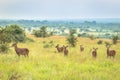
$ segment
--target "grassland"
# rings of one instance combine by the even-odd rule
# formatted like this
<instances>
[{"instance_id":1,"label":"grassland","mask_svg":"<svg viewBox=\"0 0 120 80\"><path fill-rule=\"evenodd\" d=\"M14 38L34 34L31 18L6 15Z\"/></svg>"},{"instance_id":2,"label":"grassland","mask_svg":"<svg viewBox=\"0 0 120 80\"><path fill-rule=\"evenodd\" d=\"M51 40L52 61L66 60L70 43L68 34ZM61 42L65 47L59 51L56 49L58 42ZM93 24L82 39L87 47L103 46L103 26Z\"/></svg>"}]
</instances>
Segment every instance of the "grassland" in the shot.
<instances>
[{"instance_id":1,"label":"grassland","mask_svg":"<svg viewBox=\"0 0 120 80\"><path fill-rule=\"evenodd\" d=\"M63 43L65 45L67 45L66 40L66 38L61 36L54 36L46 38L35 38L34 36L28 35L28 37L32 38L35 42L18 43L18 46L21 47L25 47L29 48L30 52L29 54L29 58L25 58L24 56L18 57L14 50L15 49L11 47L9 53L7 54L0 54L0 80L120 80L120 47L120 43L117 44L112 46L111 49L115 49L117 53L114 59L112 58L107 58L106 55L106 49L105 44L99 45L97 43L98 40L91 40L87 38L78 38L77 46L74 48L68 47L69 53L69 55L65 57L63 53L58 53L55 47L55 45L59 43L62 47ZM98 47L98 55L96 59L92 58L90 50L91 49L94 47ZM53 41L54 45L52 47L46 48L42 47L46 44L49 44L50 41ZM79 49L79 45L82 44L83 44L85 48L85 50L84 52L80 52ZM110 40L102 39L101 40L110 42Z\"/></svg>"}]
</instances>

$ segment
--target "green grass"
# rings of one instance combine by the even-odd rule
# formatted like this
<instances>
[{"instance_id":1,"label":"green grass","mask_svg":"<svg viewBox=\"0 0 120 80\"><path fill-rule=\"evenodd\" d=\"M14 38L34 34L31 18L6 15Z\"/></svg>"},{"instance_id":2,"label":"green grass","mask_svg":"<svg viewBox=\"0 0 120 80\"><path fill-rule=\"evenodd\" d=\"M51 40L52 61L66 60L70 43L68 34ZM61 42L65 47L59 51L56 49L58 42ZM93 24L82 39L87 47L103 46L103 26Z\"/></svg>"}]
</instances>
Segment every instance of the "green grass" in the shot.
<instances>
[{"instance_id":1,"label":"green grass","mask_svg":"<svg viewBox=\"0 0 120 80\"><path fill-rule=\"evenodd\" d=\"M63 43L65 45L67 45L64 37L56 36L57 37L42 38L38 38L30 37L32 38L36 41L35 42L19 43L18 44L19 47L25 47L29 48L30 52L29 54L29 58L24 58L26 57L22 56L19 58L16 54L13 48L11 46L9 53L7 54L0 54L0 80L43 80L120 80L120 53L119 47L120 43L111 47L111 48L116 50L117 53L114 59L112 57L111 59L106 57L106 49L104 44L100 45L97 45L97 41L99 40L92 40L85 38L79 38L77 44L78 45L74 48L69 47L68 49L69 51L69 55L65 57L63 53L58 53L55 47L55 45L59 43L62 47ZM96 59L92 58L90 50L90 49L94 47L98 47L98 55ZM54 45L53 47L45 48L43 47L44 45L43 41L46 41L48 44L50 40L51 41L52 39L54 43ZM85 50L84 52L80 52L79 49L79 45L82 44L85 46ZM105 41L110 41L108 40L102 40Z\"/></svg>"}]
</instances>

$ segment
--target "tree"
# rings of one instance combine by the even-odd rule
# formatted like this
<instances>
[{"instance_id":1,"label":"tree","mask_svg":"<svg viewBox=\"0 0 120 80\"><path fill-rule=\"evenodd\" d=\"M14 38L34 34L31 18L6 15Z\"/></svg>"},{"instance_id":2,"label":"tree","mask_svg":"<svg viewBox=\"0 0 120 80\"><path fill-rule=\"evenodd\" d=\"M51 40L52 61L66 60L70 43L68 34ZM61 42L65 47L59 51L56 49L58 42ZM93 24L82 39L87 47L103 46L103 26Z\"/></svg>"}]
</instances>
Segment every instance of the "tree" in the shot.
<instances>
[{"instance_id":1,"label":"tree","mask_svg":"<svg viewBox=\"0 0 120 80\"><path fill-rule=\"evenodd\" d=\"M89 35L89 38L92 40L96 39L95 38L95 36L93 35Z\"/></svg>"},{"instance_id":2,"label":"tree","mask_svg":"<svg viewBox=\"0 0 120 80\"><path fill-rule=\"evenodd\" d=\"M8 43L13 42L11 41L16 42L24 42L26 39L25 33L24 30L23 30L17 25L9 25L11 26L7 26L3 28L4 27L0 27L0 53L5 53L9 50Z\"/></svg>"},{"instance_id":3,"label":"tree","mask_svg":"<svg viewBox=\"0 0 120 80\"><path fill-rule=\"evenodd\" d=\"M112 39L113 44L117 44L117 42L119 38L117 35L115 36L113 36Z\"/></svg>"},{"instance_id":4,"label":"tree","mask_svg":"<svg viewBox=\"0 0 120 80\"><path fill-rule=\"evenodd\" d=\"M70 46L75 47L76 45L77 39L74 35L76 32L77 31L73 29L71 30L70 31L68 38L67 36L67 41Z\"/></svg>"},{"instance_id":5,"label":"tree","mask_svg":"<svg viewBox=\"0 0 120 80\"><path fill-rule=\"evenodd\" d=\"M16 25L9 25L11 26L6 26L5 28L5 32L9 33L11 37L12 41L17 42L25 42L26 38L26 36L24 31L21 27L20 29L20 26Z\"/></svg>"},{"instance_id":6,"label":"tree","mask_svg":"<svg viewBox=\"0 0 120 80\"><path fill-rule=\"evenodd\" d=\"M47 31L47 27L46 26L42 26L40 29L41 37L47 37L48 36Z\"/></svg>"},{"instance_id":7,"label":"tree","mask_svg":"<svg viewBox=\"0 0 120 80\"><path fill-rule=\"evenodd\" d=\"M47 26L43 26L38 30L36 30L32 33L37 37L43 37L44 38L49 36L47 30Z\"/></svg>"}]
</instances>

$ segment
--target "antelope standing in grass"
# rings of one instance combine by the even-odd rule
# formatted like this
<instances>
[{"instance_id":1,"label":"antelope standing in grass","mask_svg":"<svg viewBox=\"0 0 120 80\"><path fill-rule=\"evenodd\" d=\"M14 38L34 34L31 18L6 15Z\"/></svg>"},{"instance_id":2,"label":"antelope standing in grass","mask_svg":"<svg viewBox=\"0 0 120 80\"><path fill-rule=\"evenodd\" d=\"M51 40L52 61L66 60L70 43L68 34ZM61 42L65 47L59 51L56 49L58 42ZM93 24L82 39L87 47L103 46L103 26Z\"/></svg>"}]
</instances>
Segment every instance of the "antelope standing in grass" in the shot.
<instances>
[{"instance_id":1,"label":"antelope standing in grass","mask_svg":"<svg viewBox=\"0 0 120 80\"><path fill-rule=\"evenodd\" d=\"M68 51L67 47L69 46L65 46L63 47L64 53L65 54L63 55L68 56Z\"/></svg>"},{"instance_id":2,"label":"antelope standing in grass","mask_svg":"<svg viewBox=\"0 0 120 80\"><path fill-rule=\"evenodd\" d=\"M80 45L80 51L83 52L84 50L84 49L83 45Z\"/></svg>"},{"instance_id":3,"label":"antelope standing in grass","mask_svg":"<svg viewBox=\"0 0 120 80\"><path fill-rule=\"evenodd\" d=\"M113 57L114 58L116 54L116 51L114 50L110 50L108 49L112 46L109 45L107 47L106 45L107 51L107 57Z\"/></svg>"},{"instance_id":4,"label":"antelope standing in grass","mask_svg":"<svg viewBox=\"0 0 120 80\"><path fill-rule=\"evenodd\" d=\"M27 58L29 54L29 50L26 48L18 48L17 43L13 43L15 44L12 44L12 48L13 46L18 56L20 57L20 55L24 55L26 57L27 55Z\"/></svg>"},{"instance_id":5,"label":"antelope standing in grass","mask_svg":"<svg viewBox=\"0 0 120 80\"><path fill-rule=\"evenodd\" d=\"M59 44L57 44L56 47L58 52L63 52L63 50L64 44L63 47L59 47Z\"/></svg>"},{"instance_id":6,"label":"antelope standing in grass","mask_svg":"<svg viewBox=\"0 0 120 80\"><path fill-rule=\"evenodd\" d=\"M95 59L97 56L97 49L99 48L93 48L92 55Z\"/></svg>"}]
</instances>

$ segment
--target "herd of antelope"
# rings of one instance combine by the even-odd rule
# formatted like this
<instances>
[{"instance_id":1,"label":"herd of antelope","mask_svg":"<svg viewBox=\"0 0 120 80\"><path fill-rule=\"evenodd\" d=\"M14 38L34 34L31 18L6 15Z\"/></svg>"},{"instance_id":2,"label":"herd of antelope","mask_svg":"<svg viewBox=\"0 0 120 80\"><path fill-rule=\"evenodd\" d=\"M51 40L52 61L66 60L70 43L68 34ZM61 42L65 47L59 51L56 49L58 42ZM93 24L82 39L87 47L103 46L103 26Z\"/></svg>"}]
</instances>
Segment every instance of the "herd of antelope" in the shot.
<instances>
[{"instance_id":1,"label":"herd of antelope","mask_svg":"<svg viewBox=\"0 0 120 80\"><path fill-rule=\"evenodd\" d=\"M64 52L64 55L67 56L68 54L68 50L67 47L69 46L64 46L64 44L61 48L58 43L56 46L58 52Z\"/></svg>"},{"instance_id":2,"label":"herd of antelope","mask_svg":"<svg viewBox=\"0 0 120 80\"><path fill-rule=\"evenodd\" d=\"M29 49L25 48L18 48L17 43L12 44L12 47L14 47L15 51L18 56L23 55L26 57L30 56L29 55ZM68 56L68 52L69 52L67 48L69 46L64 46L64 44L61 48L58 43L55 48L57 49L58 53L62 53L63 52L65 56ZM107 57L113 57L114 58L116 54L116 52L117 51L113 50L108 49L112 46L109 45L105 47L107 48L106 52L107 50ZM95 59L97 56L97 49L99 48L93 48L92 55ZM84 49L83 45L80 45L80 51L83 52L84 50Z\"/></svg>"},{"instance_id":3,"label":"herd of antelope","mask_svg":"<svg viewBox=\"0 0 120 80\"><path fill-rule=\"evenodd\" d=\"M67 47L69 46L64 46L64 44L61 48L58 43L56 47L58 52L63 52L64 50L64 55L68 55L68 50ZM109 50L110 46L109 44L107 47L106 45L107 51L107 57L113 57L114 59L116 52L115 50ZM95 59L97 56L97 49L99 48L93 48L92 55ZM83 52L84 50L84 49L83 45L80 45L80 51Z\"/></svg>"}]
</instances>

